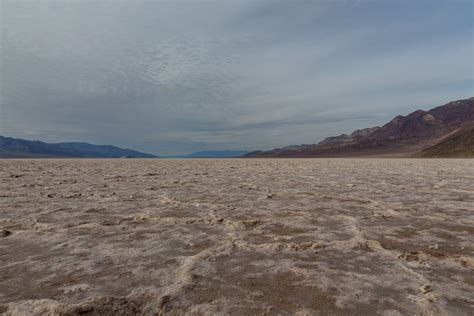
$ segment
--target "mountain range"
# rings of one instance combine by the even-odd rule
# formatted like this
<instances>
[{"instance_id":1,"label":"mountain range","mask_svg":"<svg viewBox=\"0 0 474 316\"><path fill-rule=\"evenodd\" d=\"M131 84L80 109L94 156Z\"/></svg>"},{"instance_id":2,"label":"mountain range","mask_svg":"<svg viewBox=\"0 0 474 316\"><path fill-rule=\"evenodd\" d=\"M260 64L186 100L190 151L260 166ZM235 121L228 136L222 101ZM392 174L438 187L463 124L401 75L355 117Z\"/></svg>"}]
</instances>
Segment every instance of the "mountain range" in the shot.
<instances>
[{"instance_id":1,"label":"mountain range","mask_svg":"<svg viewBox=\"0 0 474 316\"><path fill-rule=\"evenodd\" d=\"M254 151L243 156L246 157L363 157L367 156L390 157L474 157L474 98L454 101L427 111L418 110L405 116L399 115L383 126L378 126L355 131L349 135L344 134L327 138L317 144L303 145L295 145L264 151Z\"/></svg>"},{"instance_id":2,"label":"mountain range","mask_svg":"<svg viewBox=\"0 0 474 316\"><path fill-rule=\"evenodd\" d=\"M202 151L185 155L163 156L167 158L214 158L237 157L257 158L272 157L441 157L474 157L474 96L472 98L454 101L434 108L428 111L418 110L405 116L399 115L383 126L378 126L357 130L349 134L342 134L338 136L329 137L316 144L291 145L286 147L263 151L246 152L242 151ZM0 136L0 158L76 157L81 158L157 158L157 156L133 150L107 145L96 145L79 142L49 143Z\"/></svg>"},{"instance_id":3,"label":"mountain range","mask_svg":"<svg viewBox=\"0 0 474 316\"><path fill-rule=\"evenodd\" d=\"M156 158L156 156L129 149L121 148L109 145L95 145L87 143L75 142L53 143L47 143L39 141L33 141L8 137L0 136L0 158L14 158L67 157L90 158Z\"/></svg>"}]
</instances>

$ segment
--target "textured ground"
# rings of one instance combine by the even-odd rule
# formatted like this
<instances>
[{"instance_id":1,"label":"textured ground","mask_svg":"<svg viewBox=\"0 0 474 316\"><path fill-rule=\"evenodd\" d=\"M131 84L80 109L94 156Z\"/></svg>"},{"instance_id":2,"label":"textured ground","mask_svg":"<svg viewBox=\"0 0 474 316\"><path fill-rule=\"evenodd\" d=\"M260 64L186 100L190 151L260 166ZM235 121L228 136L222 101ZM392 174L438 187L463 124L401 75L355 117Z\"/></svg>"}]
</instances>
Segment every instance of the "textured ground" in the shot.
<instances>
[{"instance_id":1,"label":"textured ground","mask_svg":"<svg viewBox=\"0 0 474 316\"><path fill-rule=\"evenodd\" d=\"M474 160L335 159L281 160L178 160L158 159L154 160L0 160L0 313L17 315L108 314L245 314L377 314L386 315L425 314L472 315L474 310Z\"/></svg>"}]
</instances>

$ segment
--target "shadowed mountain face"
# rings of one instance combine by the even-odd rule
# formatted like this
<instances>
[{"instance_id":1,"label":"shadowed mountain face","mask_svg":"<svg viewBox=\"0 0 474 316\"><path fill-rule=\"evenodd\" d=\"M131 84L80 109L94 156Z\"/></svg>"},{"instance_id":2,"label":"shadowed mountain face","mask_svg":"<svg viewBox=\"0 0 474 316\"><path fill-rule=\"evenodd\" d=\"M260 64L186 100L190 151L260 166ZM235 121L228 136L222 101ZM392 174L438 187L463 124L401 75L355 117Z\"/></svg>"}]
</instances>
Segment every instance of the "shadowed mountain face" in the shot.
<instances>
[{"instance_id":1,"label":"shadowed mountain face","mask_svg":"<svg viewBox=\"0 0 474 316\"><path fill-rule=\"evenodd\" d=\"M463 129L441 141L437 144L431 147L426 149L421 152L420 156L425 157L474 157L474 125L469 128Z\"/></svg>"},{"instance_id":2,"label":"shadowed mountain face","mask_svg":"<svg viewBox=\"0 0 474 316\"><path fill-rule=\"evenodd\" d=\"M96 145L85 143L79 143L75 142L51 144L38 141L32 141L0 136L0 157L4 157L19 158L23 157L27 158L52 157L69 157L92 158L155 158L156 156L128 149L125 149L109 145Z\"/></svg>"},{"instance_id":3,"label":"shadowed mountain face","mask_svg":"<svg viewBox=\"0 0 474 316\"><path fill-rule=\"evenodd\" d=\"M382 155L397 156L411 156L443 141L450 135L471 125L474 121L474 98L451 102L428 111L418 110L406 116L398 116L383 126L358 130L349 135L344 134L339 136L327 138L318 144L310 145L291 146L267 151L250 152L246 157L319 157L372 156ZM443 156L450 156L449 152L445 152ZM426 151L427 156L430 151Z\"/></svg>"}]
</instances>

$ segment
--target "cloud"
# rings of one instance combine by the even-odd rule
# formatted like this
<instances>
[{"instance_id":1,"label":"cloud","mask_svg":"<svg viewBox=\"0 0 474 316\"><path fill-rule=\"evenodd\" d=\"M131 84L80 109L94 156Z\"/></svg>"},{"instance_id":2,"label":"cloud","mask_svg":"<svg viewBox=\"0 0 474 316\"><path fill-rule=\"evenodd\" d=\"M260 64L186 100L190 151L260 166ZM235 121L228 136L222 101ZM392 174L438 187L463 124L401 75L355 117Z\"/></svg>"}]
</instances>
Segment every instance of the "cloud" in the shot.
<instances>
[{"instance_id":1,"label":"cloud","mask_svg":"<svg viewBox=\"0 0 474 316\"><path fill-rule=\"evenodd\" d=\"M435 3L404 1L243 1L80 1L52 0L23 2L7 0L2 2L1 21L0 133L20 137L33 137L49 141L78 140L100 143L111 143L157 153L168 153L218 149L263 149L301 143L314 143L327 136L382 123L392 115L435 106L444 102L473 95L473 3L468 1L439 1Z\"/></svg>"}]
</instances>

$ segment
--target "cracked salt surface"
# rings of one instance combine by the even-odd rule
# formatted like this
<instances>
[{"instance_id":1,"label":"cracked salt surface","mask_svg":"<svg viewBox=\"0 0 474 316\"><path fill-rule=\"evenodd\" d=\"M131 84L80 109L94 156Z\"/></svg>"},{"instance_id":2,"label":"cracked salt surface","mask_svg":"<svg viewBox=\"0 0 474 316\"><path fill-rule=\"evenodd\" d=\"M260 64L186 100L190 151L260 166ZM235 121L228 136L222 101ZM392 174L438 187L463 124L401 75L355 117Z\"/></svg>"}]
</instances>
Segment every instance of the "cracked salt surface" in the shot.
<instances>
[{"instance_id":1,"label":"cracked salt surface","mask_svg":"<svg viewBox=\"0 0 474 316\"><path fill-rule=\"evenodd\" d=\"M0 312L9 315L64 315L87 314L91 315L176 314L188 313L205 314L384 314L473 315L474 308L474 160L370 159L295 159L117 160L0 160Z\"/></svg>"}]
</instances>

